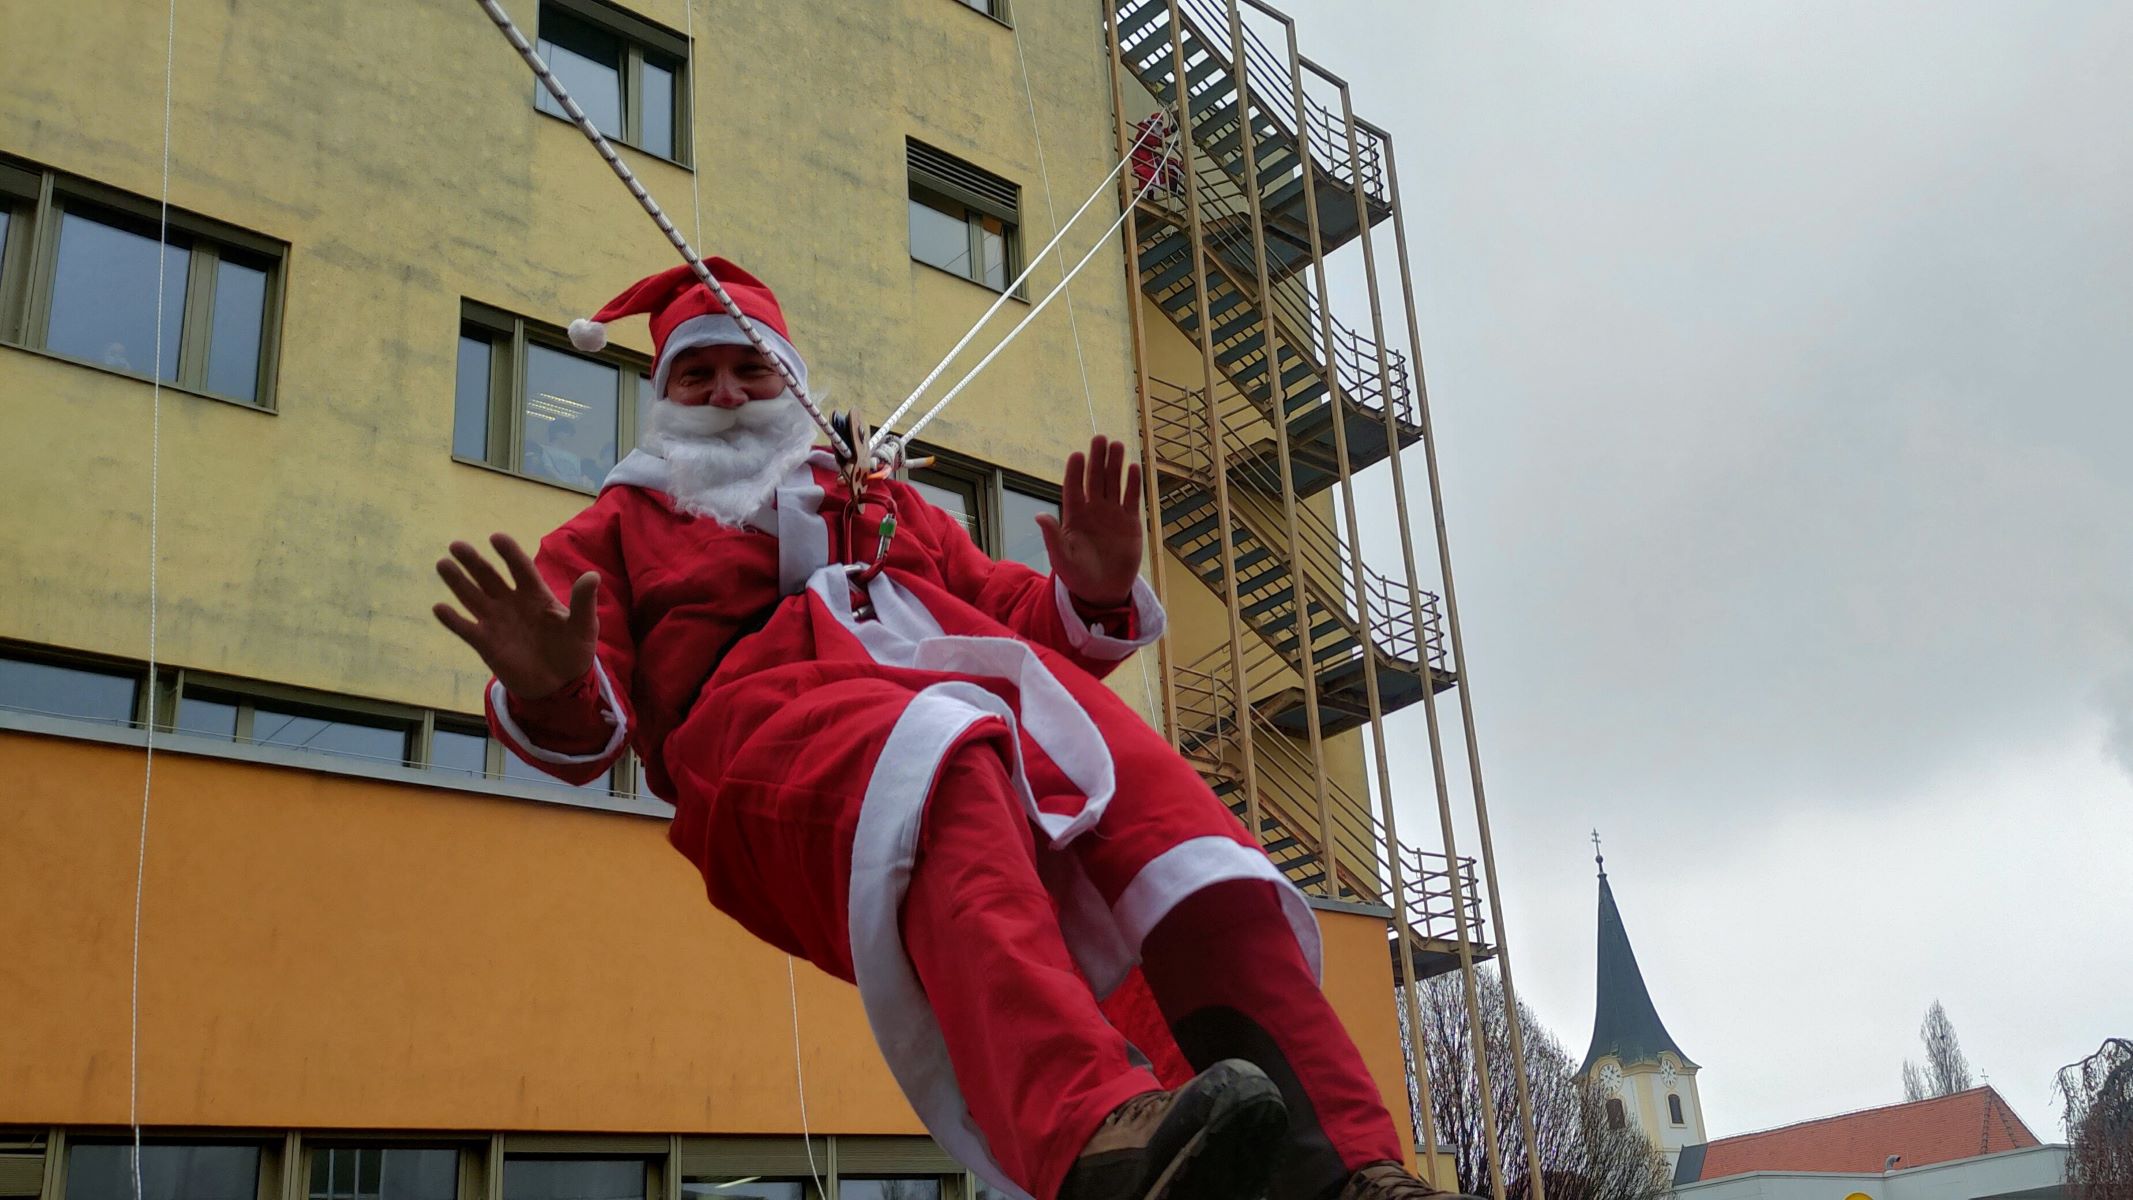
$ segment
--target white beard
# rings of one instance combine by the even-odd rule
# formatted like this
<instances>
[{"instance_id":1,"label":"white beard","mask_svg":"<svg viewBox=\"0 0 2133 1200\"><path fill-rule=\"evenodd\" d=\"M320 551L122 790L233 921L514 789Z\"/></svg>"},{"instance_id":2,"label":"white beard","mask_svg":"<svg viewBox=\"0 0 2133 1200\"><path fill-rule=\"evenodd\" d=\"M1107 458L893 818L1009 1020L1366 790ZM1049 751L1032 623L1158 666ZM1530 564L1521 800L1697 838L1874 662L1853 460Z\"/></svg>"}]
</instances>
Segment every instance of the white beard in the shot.
<instances>
[{"instance_id":1,"label":"white beard","mask_svg":"<svg viewBox=\"0 0 2133 1200\"><path fill-rule=\"evenodd\" d=\"M655 401L639 447L667 462L667 490L682 511L739 528L771 499L777 488L811 452L814 424L789 390L775 398L751 401L735 409L680 405L665 399Z\"/></svg>"}]
</instances>

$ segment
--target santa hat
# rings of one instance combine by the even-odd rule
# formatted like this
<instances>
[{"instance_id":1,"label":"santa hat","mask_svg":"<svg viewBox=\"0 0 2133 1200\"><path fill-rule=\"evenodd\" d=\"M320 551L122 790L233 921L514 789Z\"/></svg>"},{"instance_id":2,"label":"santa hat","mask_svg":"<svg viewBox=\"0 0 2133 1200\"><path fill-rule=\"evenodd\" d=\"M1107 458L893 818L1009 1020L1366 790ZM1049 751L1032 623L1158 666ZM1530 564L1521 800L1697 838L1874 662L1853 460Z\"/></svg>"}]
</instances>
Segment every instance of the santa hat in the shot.
<instances>
[{"instance_id":1,"label":"santa hat","mask_svg":"<svg viewBox=\"0 0 2133 1200\"><path fill-rule=\"evenodd\" d=\"M664 399L671 362L685 351L710 345L750 345L747 335L686 263L637 281L590 318L571 321L568 337L575 347L591 353L607 345L605 323L624 316L647 314L655 348L656 365L652 381L653 395ZM769 350L805 389L807 378L806 363L790 342L785 321L776 297L765 284L725 258L710 258L704 265L748 318Z\"/></svg>"}]
</instances>

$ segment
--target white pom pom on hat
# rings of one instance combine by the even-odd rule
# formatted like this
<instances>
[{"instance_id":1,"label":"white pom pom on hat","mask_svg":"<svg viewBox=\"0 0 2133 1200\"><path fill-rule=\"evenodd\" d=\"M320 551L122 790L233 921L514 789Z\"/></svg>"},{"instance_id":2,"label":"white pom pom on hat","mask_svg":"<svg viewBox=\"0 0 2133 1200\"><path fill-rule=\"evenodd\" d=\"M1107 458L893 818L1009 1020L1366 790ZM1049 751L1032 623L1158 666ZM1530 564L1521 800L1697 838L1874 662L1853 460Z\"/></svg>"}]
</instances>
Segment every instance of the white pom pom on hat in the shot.
<instances>
[{"instance_id":1,"label":"white pom pom on hat","mask_svg":"<svg viewBox=\"0 0 2133 1200\"><path fill-rule=\"evenodd\" d=\"M607 343L606 327L603 323L583 318L578 318L571 321L568 328L568 337L574 347L585 352L596 352L606 347Z\"/></svg>"}]
</instances>

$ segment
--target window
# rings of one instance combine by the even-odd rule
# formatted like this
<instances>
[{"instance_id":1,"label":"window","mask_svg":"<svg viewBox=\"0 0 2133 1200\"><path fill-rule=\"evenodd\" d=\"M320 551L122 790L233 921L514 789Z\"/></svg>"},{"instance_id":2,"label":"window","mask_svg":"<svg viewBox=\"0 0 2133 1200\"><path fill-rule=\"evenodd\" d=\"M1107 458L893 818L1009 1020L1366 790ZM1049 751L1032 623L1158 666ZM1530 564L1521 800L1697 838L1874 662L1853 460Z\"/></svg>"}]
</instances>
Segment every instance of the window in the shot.
<instances>
[{"instance_id":1,"label":"window","mask_svg":"<svg viewBox=\"0 0 2133 1200\"><path fill-rule=\"evenodd\" d=\"M419 724L417 717L347 710L341 706L197 686L181 680L173 728L178 732L252 744L298 749L391 764L406 764Z\"/></svg>"},{"instance_id":2,"label":"window","mask_svg":"<svg viewBox=\"0 0 2133 1200\"><path fill-rule=\"evenodd\" d=\"M185 389L263 409L271 409L284 245L195 215L171 210L168 230L159 237L158 202L53 173L0 163L0 339L115 372L160 380ZM163 280L159 306L156 283L159 269Z\"/></svg>"},{"instance_id":3,"label":"window","mask_svg":"<svg viewBox=\"0 0 2133 1200\"><path fill-rule=\"evenodd\" d=\"M1609 1130L1620 1130L1626 1128L1627 1123L1625 1106L1619 1098L1608 1098L1606 1102L1606 1116Z\"/></svg>"},{"instance_id":4,"label":"window","mask_svg":"<svg viewBox=\"0 0 2133 1200\"><path fill-rule=\"evenodd\" d=\"M1000 557L1020 562L1040 572L1049 573L1051 566L1042 533L1034 519L1039 513L1048 513L1057 518L1061 507L1056 496L1040 495L1005 481L1001 494L1002 519Z\"/></svg>"},{"instance_id":5,"label":"window","mask_svg":"<svg viewBox=\"0 0 2133 1200\"><path fill-rule=\"evenodd\" d=\"M608 138L686 165L687 43L684 36L593 0L546 0L540 7L537 50L595 126ZM535 106L542 111L564 117L563 111L544 86L535 82Z\"/></svg>"},{"instance_id":6,"label":"window","mask_svg":"<svg viewBox=\"0 0 2133 1200\"><path fill-rule=\"evenodd\" d=\"M733 1180L685 1178L681 1189L684 1200L809 1200L816 1195L811 1180L804 1178L781 1179L758 1177L741 1177Z\"/></svg>"},{"instance_id":7,"label":"window","mask_svg":"<svg viewBox=\"0 0 2133 1200\"><path fill-rule=\"evenodd\" d=\"M1005 23L1009 23L1009 0L957 0L963 5Z\"/></svg>"},{"instance_id":8,"label":"window","mask_svg":"<svg viewBox=\"0 0 2133 1200\"><path fill-rule=\"evenodd\" d=\"M1667 1098L1670 1119L1672 1124L1678 1126L1685 1125L1685 1120L1682 1103L1678 1094L1669 1094Z\"/></svg>"},{"instance_id":9,"label":"window","mask_svg":"<svg viewBox=\"0 0 2133 1200\"><path fill-rule=\"evenodd\" d=\"M0 709L125 725L134 721L139 675L117 669L0 655Z\"/></svg>"},{"instance_id":10,"label":"window","mask_svg":"<svg viewBox=\"0 0 2133 1200\"><path fill-rule=\"evenodd\" d=\"M638 1159L543 1158L510 1157L505 1160L502 1191L504 1200L647 1200L650 1170L647 1161Z\"/></svg>"},{"instance_id":11,"label":"window","mask_svg":"<svg viewBox=\"0 0 2133 1200\"><path fill-rule=\"evenodd\" d=\"M632 445L650 401L650 364L643 356L612 348L589 356L570 347L564 332L466 301L458 345L452 441L453 456L580 491L595 492L618 459L618 450Z\"/></svg>"},{"instance_id":12,"label":"window","mask_svg":"<svg viewBox=\"0 0 2133 1200\"><path fill-rule=\"evenodd\" d=\"M455 1200L458 1182L458 1152L452 1149L373 1146L312 1148L308 1193L309 1200Z\"/></svg>"},{"instance_id":13,"label":"window","mask_svg":"<svg viewBox=\"0 0 2133 1200\"><path fill-rule=\"evenodd\" d=\"M941 1180L937 1177L852 1178L840 1175L837 1188L838 1200L942 1200Z\"/></svg>"},{"instance_id":14,"label":"window","mask_svg":"<svg viewBox=\"0 0 2133 1200\"><path fill-rule=\"evenodd\" d=\"M988 554L1000 560L1015 560L1044 573L1051 569L1035 515L1048 512L1056 516L1059 510L1056 488L976 462L938 451L926 450L935 460L932 466L908 470L905 480L930 502L962 520L973 541Z\"/></svg>"},{"instance_id":15,"label":"window","mask_svg":"<svg viewBox=\"0 0 2133 1200\"><path fill-rule=\"evenodd\" d=\"M908 219L911 258L1002 291L1019 271L1019 186L954 156L913 141L906 141L909 182Z\"/></svg>"},{"instance_id":16,"label":"window","mask_svg":"<svg viewBox=\"0 0 2133 1200\"><path fill-rule=\"evenodd\" d=\"M140 1151L141 1193L143 1200L256 1200L262 1153L256 1146L201 1144L145 1144ZM130 1200L133 1194L130 1144L74 1143L69 1146L65 1179L65 1200Z\"/></svg>"}]
</instances>

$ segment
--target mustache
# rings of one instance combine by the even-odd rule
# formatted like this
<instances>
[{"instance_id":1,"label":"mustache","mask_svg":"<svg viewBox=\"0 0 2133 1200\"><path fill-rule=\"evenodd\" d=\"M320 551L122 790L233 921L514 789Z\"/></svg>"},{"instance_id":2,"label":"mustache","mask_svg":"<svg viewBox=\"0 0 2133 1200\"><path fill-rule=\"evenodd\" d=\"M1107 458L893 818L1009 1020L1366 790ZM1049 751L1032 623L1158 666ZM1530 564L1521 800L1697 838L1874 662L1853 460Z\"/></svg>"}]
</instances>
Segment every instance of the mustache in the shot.
<instances>
[{"instance_id":1,"label":"mustache","mask_svg":"<svg viewBox=\"0 0 2133 1200\"><path fill-rule=\"evenodd\" d=\"M662 399L653 403L645 439L699 439L716 437L736 431L761 432L777 428L789 420L791 410L797 407L797 399L788 388L775 397L751 401L735 408L721 408L710 405L686 406Z\"/></svg>"}]
</instances>

